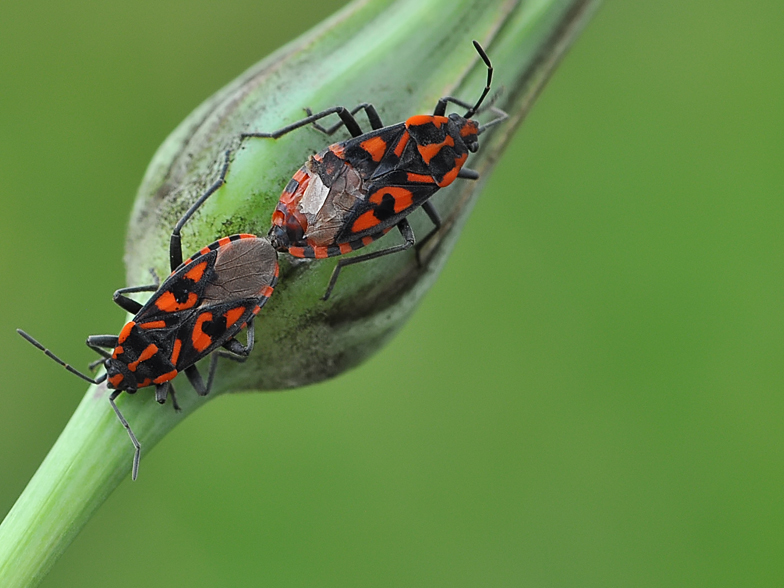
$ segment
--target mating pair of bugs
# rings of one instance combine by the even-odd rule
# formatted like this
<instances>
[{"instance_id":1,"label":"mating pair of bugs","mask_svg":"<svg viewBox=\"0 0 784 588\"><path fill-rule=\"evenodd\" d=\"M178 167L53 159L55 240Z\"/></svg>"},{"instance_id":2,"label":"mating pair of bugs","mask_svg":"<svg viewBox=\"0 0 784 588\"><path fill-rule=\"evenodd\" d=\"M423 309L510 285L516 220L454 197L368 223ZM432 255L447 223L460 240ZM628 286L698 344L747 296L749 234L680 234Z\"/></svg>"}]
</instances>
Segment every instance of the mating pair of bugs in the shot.
<instances>
[{"instance_id":1,"label":"mating pair of bugs","mask_svg":"<svg viewBox=\"0 0 784 588\"><path fill-rule=\"evenodd\" d=\"M286 252L299 258L324 258L338 256L360 249L397 227L404 239L402 244L338 261L323 298L329 298L342 267L414 247L416 240L406 217L420 205L435 226L419 243L420 248L441 226L440 218L429 197L458 178L477 179L478 173L463 166L469 153L477 151L479 134L508 117L501 109L489 107L496 117L483 125L472 119L490 91L493 68L483 48L474 40L474 46L487 67L487 85L474 105L450 96L439 99L432 115L418 115L385 127L372 104L363 103L350 111L340 106L321 111L271 133L247 133L241 138L277 138L309 124L330 136L344 125L353 138L333 144L313 156L296 172L279 199L267 239L248 234L231 235L214 242L183 262L180 234L186 222L210 196L224 184L232 152L227 152L218 180L194 203L173 229L169 247L171 275L161 284L125 288L115 291L113 301L135 317L116 335L92 335L85 343L103 357L90 365L91 369L103 364L105 373L93 379L68 364L20 329L18 333L70 372L93 384L107 383L111 405L135 447L131 478L137 478L141 446L115 402L121 392L134 393L140 388L154 385L156 400L163 404L170 395L175 409L179 409L171 380L182 371L199 395L209 394L219 356L245 362L254 347L254 319L271 295L278 279L277 252ZM364 134L353 115L363 109L373 130ZM196 366L199 360L212 353L206 384ZM342 120L331 128L320 127L317 121L335 113ZM126 295L141 292L155 292L144 305ZM467 109L464 115L445 113L449 102ZM245 345L235 338L244 327L247 331Z\"/></svg>"}]
</instances>

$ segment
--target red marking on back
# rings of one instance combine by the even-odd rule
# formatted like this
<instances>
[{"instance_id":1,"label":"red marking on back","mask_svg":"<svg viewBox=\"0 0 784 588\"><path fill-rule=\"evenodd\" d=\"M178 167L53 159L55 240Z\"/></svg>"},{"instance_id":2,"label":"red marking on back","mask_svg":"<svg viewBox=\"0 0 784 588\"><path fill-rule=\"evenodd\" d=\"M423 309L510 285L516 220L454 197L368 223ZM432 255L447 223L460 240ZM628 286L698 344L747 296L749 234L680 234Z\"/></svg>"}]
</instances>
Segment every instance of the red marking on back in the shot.
<instances>
[{"instance_id":1,"label":"red marking on back","mask_svg":"<svg viewBox=\"0 0 784 588\"><path fill-rule=\"evenodd\" d=\"M399 140L394 150L394 154L399 158L401 157L402 153L408 142L410 136L408 131L404 131Z\"/></svg>"},{"instance_id":2,"label":"red marking on back","mask_svg":"<svg viewBox=\"0 0 784 588\"><path fill-rule=\"evenodd\" d=\"M343 159L344 157L345 150L342 144L337 143L329 146L329 150L337 156L338 158Z\"/></svg>"},{"instance_id":3,"label":"red marking on back","mask_svg":"<svg viewBox=\"0 0 784 588\"><path fill-rule=\"evenodd\" d=\"M232 240L228 237L223 237L217 241L218 245L222 247L223 246L228 245L231 241Z\"/></svg>"},{"instance_id":4,"label":"red marking on back","mask_svg":"<svg viewBox=\"0 0 784 588\"><path fill-rule=\"evenodd\" d=\"M272 224L280 227L284 225L285 217L284 213L280 210L276 209L273 214L272 219Z\"/></svg>"},{"instance_id":5,"label":"red marking on back","mask_svg":"<svg viewBox=\"0 0 784 588\"><path fill-rule=\"evenodd\" d=\"M308 175L307 171L301 168L293 175L293 179L297 181L298 183L308 177Z\"/></svg>"},{"instance_id":6,"label":"red marking on back","mask_svg":"<svg viewBox=\"0 0 784 588\"><path fill-rule=\"evenodd\" d=\"M381 136L375 136L360 143L360 147L368 153L370 154L374 162L380 162L386 152L387 146L386 142Z\"/></svg>"},{"instance_id":7,"label":"red marking on back","mask_svg":"<svg viewBox=\"0 0 784 588\"><path fill-rule=\"evenodd\" d=\"M204 255L210 252L210 250L209 246L202 248L199 253L203 255Z\"/></svg>"},{"instance_id":8,"label":"red marking on back","mask_svg":"<svg viewBox=\"0 0 784 588\"><path fill-rule=\"evenodd\" d=\"M439 128L449 120L447 117L431 115L415 115L407 119L405 124L408 129L411 126L417 126L431 124Z\"/></svg>"},{"instance_id":9,"label":"red marking on back","mask_svg":"<svg viewBox=\"0 0 784 588\"><path fill-rule=\"evenodd\" d=\"M357 233L364 231L377 225L381 222L374 214L374 210L368 210L357 218L352 225L351 231Z\"/></svg>"},{"instance_id":10,"label":"red marking on back","mask_svg":"<svg viewBox=\"0 0 784 588\"><path fill-rule=\"evenodd\" d=\"M292 256L300 258L304 258L305 256L305 248L301 247L289 247L288 252Z\"/></svg>"},{"instance_id":11,"label":"red marking on back","mask_svg":"<svg viewBox=\"0 0 784 588\"><path fill-rule=\"evenodd\" d=\"M271 286L267 286L262 290L261 295L267 298L271 297L272 294L274 290Z\"/></svg>"},{"instance_id":12,"label":"red marking on back","mask_svg":"<svg viewBox=\"0 0 784 588\"><path fill-rule=\"evenodd\" d=\"M365 246L366 246L373 242L374 238L371 236L365 236L367 237L363 237L361 241L364 247Z\"/></svg>"},{"instance_id":13,"label":"red marking on back","mask_svg":"<svg viewBox=\"0 0 784 588\"><path fill-rule=\"evenodd\" d=\"M224 316L226 319L226 328L231 327L245 312L246 308L242 306L228 310L225 314L224 312Z\"/></svg>"},{"instance_id":14,"label":"red marking on back","mask_svg":"<svg viewBox=\"0 0 784 588\"><path fill-rule=\"evenodd\" d=\"M142 382L137 385L137 388L142 388L148 386L152 383L152 380L149 378L145 378Z\"/></svg>"},{"instance_id":15,"label":"red marking on back","mask_svg":"<svg viewBox=\"0 0 784 588\"><path fill-rule=\"evenodd\" d=\"M253 314L256 315L261 309L261 307L257 305L253 310Z\"/></svg>"},{"instance_id":16,"label":"red marking on back","mask_svg":"<svg viewBox=\"0 0 784 588\"><path fill-rule=\"evenodd\" d=\"M152 321L144 323L139 324L139 327L143 329L158 329L166 327L166 322L162 320L157 321Z\"/></svg>"},{"instance_id":17,"label":"red marking on back","mask_svg":"<svg viewBox=\"0 0 784 588\"><path fill-rule=\"evenodd\" d=\"M122 346L118 345L113 351L112 356L113 359L116 359L120 354L121 356L124 352L124 348Z\"/></svg>"},{"instance_id":18,"label":"red marking on back","mask_svg":"<svg viewBox=\"0 0 784 588\"><path fill-rule=\"evenodd\" d=\"M119 373L114 376L108 378L109 383L112 387L116 389L119 384L121 383L124 378L124 376L120 373Z\"/></svg>"},{"instance_id":19,"label":"red marking on back","mask_svg":"<svg viewBox=\"0 0 784 588\"><path fill-rule=\"evenodd\" d=\"M420 183L435 183L435 179L432 176L412 173L407 173L407 179L409 182Z\"/></svg>"},{"instance_id":20,"label":"red marking on back","mask_svg":"<svg viewBox=\"0 0 784 588\"><path fill-rule=\"evenodd\" d=\"M173 293L169 291L165 291L155 302L155 306L163 312L174 312L188 309L193 307L198 300L198 296L196 293L192 292L188 294L188 299L182 304L178 303Z\"/></svg>"},{"instance_id":21,"label":"red marking on back","mask_svg":"<svg viewBox=\"0 0 784 588\"><path fill-rule=\"evenodd\" d=\"M158 347L154 344L150 344L144 349L136 361L129 363L128 367L131 372L135 371L140 363L149 359L155 355L158 351Z\"/></svg>"},{"instance_id":22,"label":"red marking on back","mask_svg":"<svg viewBox=\"0 0 784 588\"><path fill-rule=\"evenodd\" d=\"M438 183L439 187L443 187L447 186L453 182L456 178L459 172L467 158L467 154L463 154L463 155L455 159L455 166L448 173L443 176L442 180Z\"/></svg>"},{"instance_id":23,"label":"red marking on back","mask_svg":"<svg viewBox=\"0 0 784 588\"><path fill-rule=\"evenodd\" d=\"M451 135L447 135L445 139L442 143L436 143L425 145L416 145L422 158L427 166L430 162L444 146L454 146L454 140Z\"/></svg>"},{"instance_id":24,"label":"red marking on back","mask_svg":"<svg viewBox=\"0 0 784 588\"><path fill-rule=\"evenodd\" d=\"M312 248L316 259L323 259L328 257L328 248L321 246L314 246Z\"/></svg>"},{"instance_id":25,"label":"red marking on back","mask_svg":"<svg viewBox=\"0 0 784 588\"><path fill-rule=\"evenodd\" d=\"M413 202L413 195L410 190L400 187L388 186L380 189L373 193L369 199L370 202L379 205L381 204L384 196L389 195L393 198L394 204L394 212L398 213L412 206Z\"/></svg>"},{"instance_id":26,"label":"red marking on back","mask_svg":"<svg viewBox=\"0 0 784 588\"><path fill-rule=\"evenodd\" d=\"M177 375L178 371L175 369L160 376L154 379L153 383L157 384L161 384L169 381L173 379Z\"/></svg>"},{"instance_id":27,"label":"red marking on back","mask_svg":"<svg viewBox=\"0 0 784 588\"><path fill-rule=\"evenodd\" d=\"M123 328L120 333L118 337L118 343L123 343L127 338L130 334L132 329L136 323L130 320Z\"/></svg>"},{"instance_id":28,"label":"red marking on back","mask_svg":"<svg viewBox=\"0 0 784 588\"><path fill-rule=\"evenodd\" d=\"M176 366L178 360L182 345L182 340L178 338L174 341L172 354L170 360L171 363Z\"/></svg>"},{"instance_id":29,"label":"red marking on back","mask_svg":"<svg viewBox=\"0 0 784 588\"><path fill-rule=\"evenodd\" d=\"M193 281L194 282L199 282L203 276L204 272L208 266L207 261L203 261L192 268L186 273L185 272L184 277Z\"/></svg>"},{"instance_id":30,"label":"red marking on back","mask_svg":"<svg viewBox=\"0 0 784 588\"><path fill-rule=\"evenodd\" d=\"M350 245L346 243L341 243L343 244L339 244L340 254L345 254L349 253L353 250L351 246L352 245Z\"/></svg>"},{"instance_id":31,"label":"red marking on back","mask_svg":"<svg viewBox=\"0 0 784 588\"><path fill-rule=\"evenodd\" d=\"M192 338L192 342L194 347L197 351L202 352L208 348L212 343L212 338L201 329L204 322L213 320L213 315L209 312L204 312L198 317L193 329Z\"/></svg>"}]
</instances>

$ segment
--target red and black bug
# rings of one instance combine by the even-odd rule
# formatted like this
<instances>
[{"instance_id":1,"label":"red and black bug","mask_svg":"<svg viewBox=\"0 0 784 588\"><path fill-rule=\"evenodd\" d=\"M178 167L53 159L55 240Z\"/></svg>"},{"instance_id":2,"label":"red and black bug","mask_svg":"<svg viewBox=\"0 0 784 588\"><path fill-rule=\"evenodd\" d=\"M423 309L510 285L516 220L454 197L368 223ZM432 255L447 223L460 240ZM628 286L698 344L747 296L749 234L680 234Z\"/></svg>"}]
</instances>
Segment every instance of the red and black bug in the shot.
<instances>
[{"instance_id":1,"label":"red and black bug","mask_svg":"<svg viewBox=\"0 0 784 588\"><path fill-rule=\"evenodd\" d=\"M180 234L183 225L204 201L224 183L229 157L228 152L220 177L177 223L170 240L170 261L172 273L162 284L123 288L115 292L114 301L125 310L136 315L123 328L119 335L91 335L85 343L104 357L90 366L104 365L106 372L95 378L87 376L64 362L25 332L17 330L22 336L72 373L94 384L106 381L107 387L114 390L109 397L111 405L133 442L135 449L132 478L137 477L141 446L115 403L115 399L121 392L134 393L141 387L155 386L156 401L163 404L170 394L175 409L179 409L171 380L182 371L199 395L206 395L210 391L219 355L239 361L246 360L254 346L254 318L272 294L278 275L277 253L267 239L247 234L238 234L223 238L205 247L186 261L182 261ZM195 364L213 352L206 385ZM125 294L155 291L144 306ZM246 344L240 343L235 337L247 326Z\"/></svg>"},{"instance_id":2,"label":"red and black bug","mask_svg":"<svg viewBox=\"0 0 784 588\"><path fill-rule=\"evenodd\" d=\"M487 83L479 99L473 105L448 95L439 100L432 115L412 116L403 122L385 127L372 104L364 103L350 111L341 106L330 108L270 133L246 133L241 138L278 138L309 123L329 136L344 124L353 138L336 143L314 155L297 171L282 193L272 217L272 227L269 234L273 247L299 258L325 258L345 254L365 246L397 226L405 243L360 256L339 260L323 298L328 299L342 267L408 249L415 244L415 238L406 217L420 205L436 227L416 245L420 249L441 226L440 216L428 199L437 191L450 184L457 178L478 179L478 172L463 167L469 152L477 152L479 134L508 117L504 111L490 107L497 117L483 125L472 119L490 90L493 70L490 60L480 45L474 40L474 46L487 67ZM364 110L373 130L364 134L354 116L360 110ZM315 121L336 113L342 121L329 129L318 126ZM462 116L455 113L445 116L448 102L468 109Z\"/></svg>"}]
</instances>

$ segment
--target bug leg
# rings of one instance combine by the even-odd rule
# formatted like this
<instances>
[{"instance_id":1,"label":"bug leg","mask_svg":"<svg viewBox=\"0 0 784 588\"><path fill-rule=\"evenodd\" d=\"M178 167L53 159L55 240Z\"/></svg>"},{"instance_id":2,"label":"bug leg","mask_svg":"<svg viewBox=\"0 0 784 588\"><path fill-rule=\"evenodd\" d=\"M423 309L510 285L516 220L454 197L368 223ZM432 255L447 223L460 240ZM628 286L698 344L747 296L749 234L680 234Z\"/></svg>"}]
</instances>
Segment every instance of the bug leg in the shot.
<instances>
[{"instance_id":1,"label":"bug leg","mask_svg":"<svg viewBox=\"0 0 784 588\"><path fill-rule=\"evenodd\" d=\"M456 176L459 178L472 180L476 180L480 177L478 172L474 170L466 168L461 168Z\"/></svg>"},{"instance_id":2,"label":"bug leg","mask_svg":"<svg viewBox=\"0 0 784 588\"><path fill-rule=\"evenodd\" d=\"M434 110L433 114L439 116L444 116L446 111L447 104L450 103L466 108L471 108L472 105L458 98L451 96L444 96L438 100L437 104Z\"/></svg>"},{"instance_id":3,"label":"bug leg","mask_svg":"<svg viewBox=\"0 0 784 588\"><path fill-rule=\"evenodd\" d=\"M299 121L270 133L245 133L241 134L241 140L248 138L268 138L277 139L286 134L323 118L332 114L337 114L353 138L363 134L362 130L350 111L342 106L336 106L304 118Z\"/></svg>"},{"instance_id":4,"label":"bug leg","mask_svg":"<svg viewBox=\"0 0 784 588\"><path fill-rule=\"evenodd\" d=\"M438 102L434 112L435 115L444 116L447 104L448 103L452 103L465 108L470 108L472 105L460 99L450 96L446 96L441 98ZM496 118L493 119L479 127L478 134L481 134L484 130L497 124L508 118L508 114L504 111L494 106L488 108L486 104L480 111L488 110L494 114Z\"/></svg>"},{"instance_id":5,"label":"bug leg","mask_svg":"<svg viewBox=\"0 0 784 588\"><path fill-rule=\"evenodd\" d=\"M113 348L117 346L118 337L113 335L92 335L87 338L86 343L88 346L103 357L92 362L88 366L89 371L93 371L107 359L111 358L111 354L102 348Z\"/></svg>"},{"instance_id":6,"label":"bug leg","mask_svg":"<svg viewBox=\"0 0 784 588\"><path fill-rule=\"evenodd\" d=\"M153 281L153 283L156 287L156 290L160 285L160 279L155 269L156 268L150 267L149 272Z\"/></svg>"},{"instance_id":7,"label":"bug leg","mask_svg":"<svg viewBox=\"0 0 784 588\"><path fill-rule=\"evenodd\" d=\"M102 358L101 359L97 359L93 361L88 364L88 370L92 372L96 370L98 366L102 365L105 361L105 360L106 359ZM107 354L106 353L105 357L107 360L110 356L111 355Z\"/></svg>"},{"instance_id":8,"label":"bug leg","mask_svg":"<svg viewBox=\"0 0 784 588\"><path fill-rule=\"evenodd\" d=\"M113 301L119 306L128 312L135 315L140 311L144 305L124 295L126 294L140 292L153 292L158 289L158 285L145 285L143 286L129 287L116 290L113 295Z\"/></svg>"},{"instance_id":9,"label":"bug leg","mask_svg":"<svg viewBox=\"0 0 784 588\"><path fill-rule=\"evenodd\" d=\"M255 344L255 328L252 318L248 324L246 333L247 339L244 346L234 337L222 345L228 352L219 351L216 353L220 356L241 363L245 362L248 358Z\"/></svg>"},{"instance_id":10,"label":"bug leg","mask_svg":"<svg viewBox=\"0 0 784 588\"><path fill-rule=\"evenodd\" d=\"M123 391L115 389L109 397L109 401L111 405L122 425L126 430L135 449L132 468L132 480L136 480L138 476L138 472L140 459L140 452L141 448L140 444L127 421L124 417L115 403L115 399Z\"/></svg>"},{"instance_id":11,"label":"bug leg","mask_svg":"<svg viewBox=\"0 0 784 588\"><path fill-rule=\"evenodd\" d=\"M181 408L178 403L176 399L175 388L170 382L169 387L169 396L171 397L173 406L175 412L181 412Z\"/></svg>"},{"instance_id":12,"label":"bug leg","mask_svg":"<svg viewBox=\"0 0 784 588\"><path fill-rule=\"evenodd\" d=\"M405 250L413 246L416 242L414 235L407 220L403 219L396 225L405 240L402 244L359 256L340 260L333 271L329 284L322 298L325 301L329 298L341 271L343 267Z\"/></svg>"},{"instance_id":13,"label":"bug leg","mask_svg":"<svg viewBox=\"0 0 784 588\"><path fill-rule=\"evenodd\" d=\"M423 265L421 259L421 251L424 246L438 231L441 228L442 224L440 216L435 208L429 200L423 203L422 208L434 224L434 228L423 238L418 241L415 247L417 262L420 267Z\"/></svg>"},{"instance_id":14,"label":"bug leg","mask_svg":"<svg viewBox=\"0 0 784 588\"><path fill-rule=\"evenodd\" d=\"M368 103L360 104L350 111L350 114L354 115L361 110L364 109L372 129L375 130L383 128L383 124L374 106ZM314 128L327 135L332 135L344 125L343 121L342 121L330 127L324 127L315 122L311 124ZM313 115L310 109L306 108L306 112L309 116Z\"/></svg>"},{"instance_id":15,"label":"bug leg","mask_svg":"<svg viewBox=\"0 0 784 588\"><path fill-rule=\"evenodd\" d=\"M231 150L226 150L224 162L218 178L199 198L178 221L173 230L170 240L170 263L171 271L173 271L182 264L181 231L183 226L203 203L216 191L224 184L230 162Z\"/></svg>"},{"instance_id":16,"label":"bug leg","mask_svg":"<svg viewBox=\"0 0 784 588\"><path fill-rule=\"evenodd\" d=\"M45 355L63 367L68 371L75 375L92 384L99 384L106 380L107 374L103 374L97 378L93 379L77 370L72 366L66 363L58 357L27 333L20 329L17 329L17 333L37 348L45 353Z\"/></svg>"},{"instance_id":17,"label":"bug leg","mask_svg":"<svg viewBox=\"0 0 784 588\"><path fill-rule=\"evenodd\" d=\"M497 117L484 124L479 127L477 134L482 134L484 131L508 118L509 115L504 111L500 109L492 106L489 110L494 113Z\"/></svg>"},{"instance_id":18,"label":"bug leg","mask_svg":"<svg viewBox=\"0 0 784 588\"><path fill-rule=\"evenodd\" d=\"M160 404L164 404L168 396L169 392L170 384L169 382L164 382L166 383L156 385L155 393L155 397L156 401Z\"/></svg>"},{"instance_id":19,"label":"bug leg","mask_svg":"<svg viewBox=\"0 0 784 588\"><path fill-rule=\"evenodd\" d=\"M199 396L206 396L209 392L212 386L212 382L217 364L218 354L213 354L211 358L207 384L206 387L198 369L194 364L185 369L185 373L188 379L188 380Z\"/></svg>"}]
</instances>

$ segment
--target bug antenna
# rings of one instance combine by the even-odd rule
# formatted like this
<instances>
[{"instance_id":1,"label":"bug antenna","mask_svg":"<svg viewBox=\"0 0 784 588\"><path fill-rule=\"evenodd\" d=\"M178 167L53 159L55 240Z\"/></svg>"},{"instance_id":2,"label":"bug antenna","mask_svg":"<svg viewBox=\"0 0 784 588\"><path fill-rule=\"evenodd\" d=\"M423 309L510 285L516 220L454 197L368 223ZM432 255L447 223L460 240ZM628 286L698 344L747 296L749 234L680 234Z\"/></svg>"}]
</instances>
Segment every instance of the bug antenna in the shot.
<instances>
[{"instance_id":1,"label":"bug antenna","mask_svg":"<svg viewBox=\"0 0 784 588\"><path fill-rule=\"evenodd\" d=\"M59 364L73 374L92 384L99 384L104 381L107 377L105 373L95 379L92 378L84 374L62 360L45 347L35 339L21 329L17 329L17 333L37 348L42 351L50 358Z\"/></svg>"},{"instance_id":2,"label":"bug antenna","mask_svg":"<svg viewBox=\"0 0 784 588\"><path fill-rule=\"evenodd\" d=\"M474 39L473 45L486 65L487 67L487 78L486 85L480 97L474 106L465 113L464 118L471 118L478 110L490 90L492 80L493 68L489 58L484 50L478 42Z\"/></svg>"},{"instance_id":3,"label":"bug antenna","mask_svg":"<svg viewBox=\"0 0 784 588\"><path fill-rule=\"evenodd\" d=\"M111 405L122 425L126 430L135 449L132 468L132 480L136 480L138 476L139 465L140 461L140 452L141 448L140 444L127 421L124 417L119 409L116 405L115 400L122 391L120 390L115 390L109 397L109 401Z\"/></svg>"}]
</instances>

